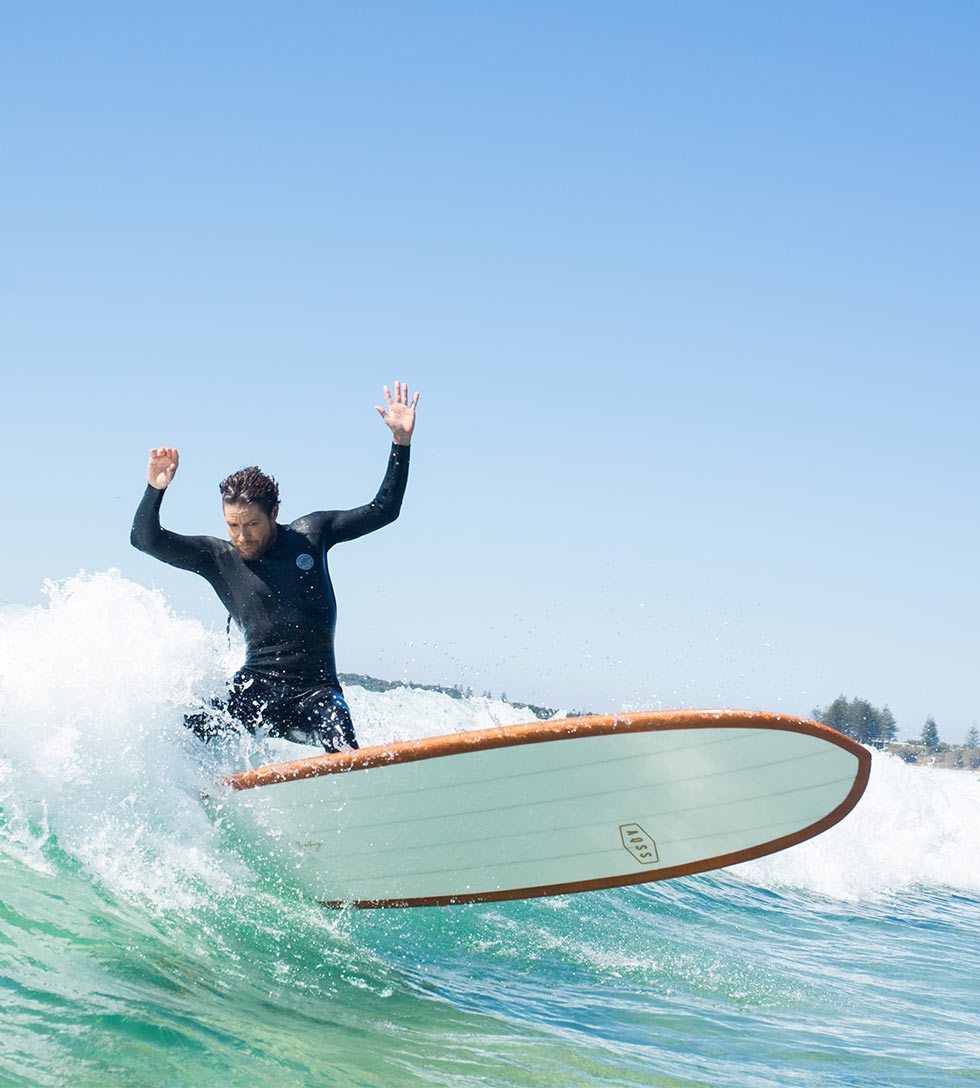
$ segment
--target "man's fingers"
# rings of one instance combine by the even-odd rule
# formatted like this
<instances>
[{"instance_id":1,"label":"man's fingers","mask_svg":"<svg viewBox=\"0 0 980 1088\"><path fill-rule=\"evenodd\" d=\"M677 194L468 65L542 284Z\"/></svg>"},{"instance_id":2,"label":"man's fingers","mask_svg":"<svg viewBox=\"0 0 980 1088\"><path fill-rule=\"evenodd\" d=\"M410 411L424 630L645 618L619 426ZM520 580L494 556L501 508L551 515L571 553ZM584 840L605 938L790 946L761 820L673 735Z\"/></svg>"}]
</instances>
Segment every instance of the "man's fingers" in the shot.
<instances>
[{"instance_id":1,"label":"man's fingers","mask_svg":"<svg viewBox=\"0 0 980 1088\"><path fill-rule=\"evenodd\" d=\"M175 469L179 463L179 454L177 449L172 447L156 447L149 450L150 461L155 462L165 460L171 461Z\"/></svg>"},{"instance_id":2,"label":"man's fingers","mask_svg":"<svg viewBox=\"0 0 980 1088\"><path fill-rule=\"evenodd\" d=\"M413 410L418 403L420 394L416 392L410 401L409 388L407 381L398 380L394 384L394 396L388 386L384 386L385 399L389 410L396 406L400 406L411 407ZM381 409L375 406L380 413Z\"/></svg>"}]
</instances>

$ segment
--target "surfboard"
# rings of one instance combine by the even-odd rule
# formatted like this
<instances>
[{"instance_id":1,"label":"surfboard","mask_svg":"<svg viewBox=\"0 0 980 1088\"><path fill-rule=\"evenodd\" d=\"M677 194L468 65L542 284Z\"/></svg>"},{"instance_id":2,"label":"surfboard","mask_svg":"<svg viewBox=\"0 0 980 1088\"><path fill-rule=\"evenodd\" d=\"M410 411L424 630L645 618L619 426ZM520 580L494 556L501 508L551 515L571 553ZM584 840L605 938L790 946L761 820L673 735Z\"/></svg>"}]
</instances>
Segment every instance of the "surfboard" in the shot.
<instances>
[{"instance_id":1,"label":"surfboard","mask_svg":"<svg viewBox=\"0 0 980 1088\"><path fill-rule=\"evenodd\" d=\"M732 710L692 710L581 717L444 735L275 764L233 774L210 800L224 829L326 906L368 908L437 906L568 894L668 879L733 865L796 845L836 824L854 808L865 789L870 771L870 751L827 726L787 716Z\"/></svg>"}]
</instances>

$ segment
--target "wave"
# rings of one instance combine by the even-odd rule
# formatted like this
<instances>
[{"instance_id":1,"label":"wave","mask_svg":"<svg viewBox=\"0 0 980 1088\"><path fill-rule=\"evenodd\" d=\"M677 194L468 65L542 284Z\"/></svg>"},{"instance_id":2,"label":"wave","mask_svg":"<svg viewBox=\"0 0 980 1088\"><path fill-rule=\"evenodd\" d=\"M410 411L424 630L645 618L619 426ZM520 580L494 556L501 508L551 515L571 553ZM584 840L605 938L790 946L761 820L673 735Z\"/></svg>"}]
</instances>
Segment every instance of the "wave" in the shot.
<instances>
[{"instance_id":1,"label":"wave","mask_svg":"<svg viewBox=\"0 0 980 1088\"><path fill-rule=\"evenodd\" d=\"M171 610L162 594L138 586L110 570L46 585L46 605L2 610L0 625L0 847L34 869L44 869L53 850L60 850L114 892L174 907L246 885L257 879L224 843L199 802L199 793L223 771L298 754L296 745L245 738L205 749L182 725L182 718L217 691L242 659L242 646ZM732 869L736 880L766 888L787 887L840 900L872 900L918 886L980 892L980 856L974 846L980 819L980 779L967 773L910 767L893 757L875 752L869 789L855 811L832 830L795 848ZM442 693L406 687L377 694L353 686L347 690L362 744L526 721L527 712L498 700L477 697L452 699Z\"/></svg>"},{"instance_id":2,"label":"wave","mask_svg":"<svg viewBox=\"0 0 980 1088\"><path fill-rule=\"evenodd\" d=\"M939 770L908 765L895 755L873 751L871 776L864 796L850 815L830 830L794 848L734 868L732 873L764 886L789 886L837 899L871 900L917 888L948 888L973 894L980 893L980 851L975 847L980 826L980 776L958 770Z\"/></svg>"}]
</instances>

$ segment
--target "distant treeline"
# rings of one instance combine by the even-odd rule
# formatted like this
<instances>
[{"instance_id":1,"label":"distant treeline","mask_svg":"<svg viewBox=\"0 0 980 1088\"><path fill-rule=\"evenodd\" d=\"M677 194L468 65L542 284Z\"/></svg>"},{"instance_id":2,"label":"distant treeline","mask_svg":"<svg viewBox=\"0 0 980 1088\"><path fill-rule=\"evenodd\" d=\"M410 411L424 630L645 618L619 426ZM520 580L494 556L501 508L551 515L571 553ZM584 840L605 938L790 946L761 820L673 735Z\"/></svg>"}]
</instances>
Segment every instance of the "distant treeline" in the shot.
<instances>
[{"instance_id":1,"label":"distant treeline","mask_svg":"<svg viewBox=\"0 0 980 1088\"><path fill-rule=\"evenodd\" d=\"M896 720L888 707L878 708L860 697L849 700L841 694L827 708L814 708L812 713L815 720L851 737L863 744L882 748L897 737L898 728Z\"/></svg>"},{"instance_id":2,"label":"distant treeline","mask_svg":"<svg viewBox=\"0 0 980 1088\"><path fill-rule=\"evenodd\" d=\"M887 706L879 708L862 698L847 699L844 695L840 695L827 707L814 709L812 713L815 720L851 737L863 744L879 748L883 748L896 740L898 727L893 714ZM936 720L930 716L924 723L918 740L912 744L930 754L948 751L951 746L941 741ZM964 747L975 750L980 744L977 727L970 728Z\"/></svg>"}]
</instances>

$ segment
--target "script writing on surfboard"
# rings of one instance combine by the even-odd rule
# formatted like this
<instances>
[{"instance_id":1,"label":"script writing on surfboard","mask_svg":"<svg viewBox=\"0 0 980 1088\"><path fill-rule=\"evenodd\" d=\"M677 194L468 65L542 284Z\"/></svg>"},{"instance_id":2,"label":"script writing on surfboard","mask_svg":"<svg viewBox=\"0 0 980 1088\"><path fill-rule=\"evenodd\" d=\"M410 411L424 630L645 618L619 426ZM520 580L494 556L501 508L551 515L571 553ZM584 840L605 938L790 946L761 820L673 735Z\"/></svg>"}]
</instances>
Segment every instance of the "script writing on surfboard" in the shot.
<instances>
[{"instance_id":1,"label":"script writing on surfboard","mask_svg":"<svg viewBox=\"0 0 980 1088\"><path fill-rule=\"evenodd\" d=\"M856 806L869 780L870 752L827 726L786 716L733 710L697 710L581 717L453 734L270 765L231 776L208 803L220 814L221 826L326 906L410 907L498 901L587 891L672 878L724 867L793 846L833 826Z\"/></svg>"}]
</instances>

